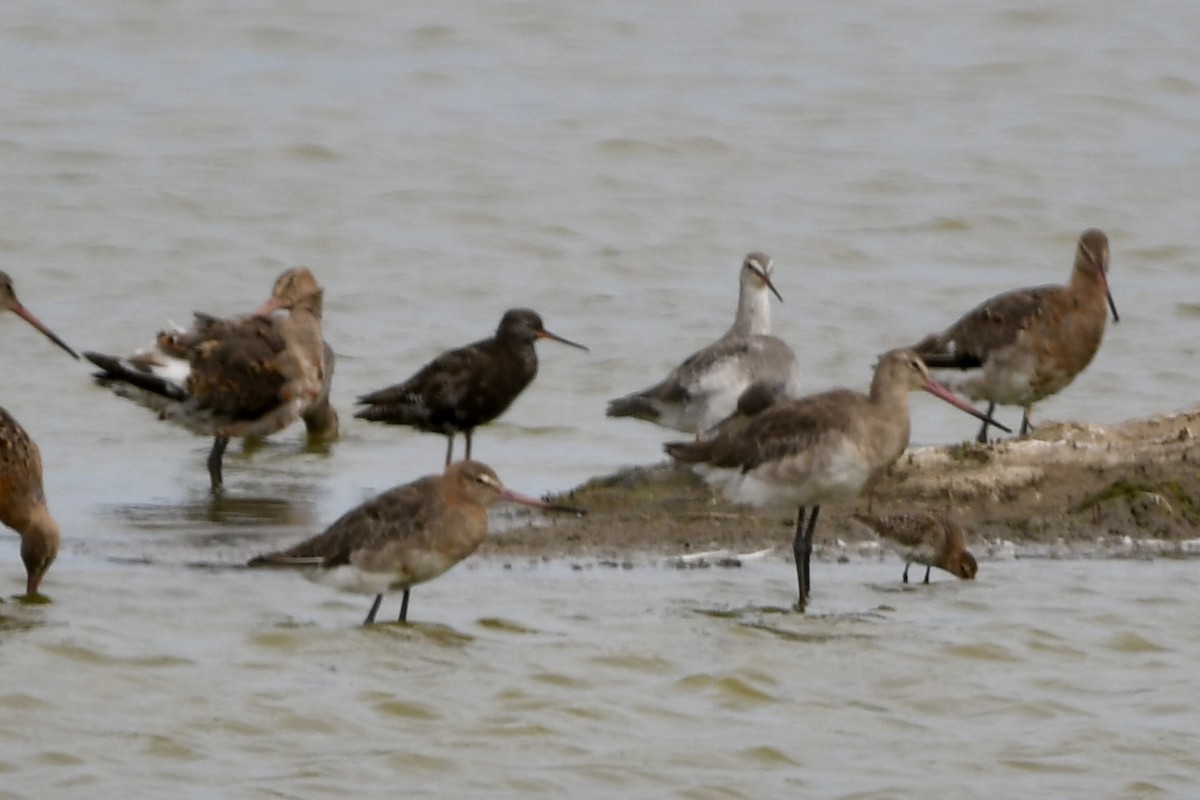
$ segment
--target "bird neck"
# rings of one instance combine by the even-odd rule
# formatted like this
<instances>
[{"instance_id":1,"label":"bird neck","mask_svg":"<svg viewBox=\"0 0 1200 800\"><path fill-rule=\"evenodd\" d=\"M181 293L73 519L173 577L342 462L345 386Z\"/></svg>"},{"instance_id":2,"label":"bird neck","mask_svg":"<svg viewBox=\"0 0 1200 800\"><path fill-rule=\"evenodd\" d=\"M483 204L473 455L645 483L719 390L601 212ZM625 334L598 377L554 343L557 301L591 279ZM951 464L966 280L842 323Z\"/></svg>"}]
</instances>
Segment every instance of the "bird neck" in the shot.
<instances>
[{"instance_id":1,"label":"bird neck","mask_svg":"<svg viewBox=\"0 0 1200 800\"><path fill-rule=\"evenodd\" d=\"M328 399L325 395L321 400L310 407L302 417L305 425L308 438L311 442L335 441L339 433L339 418Z\"/></svg>"},{"instance_id":2,"label":"bird neck","mask_svg":"<svg viewBox=\"0 0 1200 800\"><path fill-rule=\"evenodd\" d=\"M907 385L902 382L887 379L877 373L871 385L869 397L870 414L868 422L877 432L869 439L875 444L880 460L889 462L899 456L908 445L911 434Z\"/></svg>"},{"instance_id":3,"label":"bird neck","mask_svg":"<svg viewBox=\"0 0 1200 800\"><path fill-rule=\"evenodd\" d=\"M756 279L750 278L740 283L737 312L730 334L739 336L766 335L770 333L771 323L771 314L769 296L765 286L756 285Z\"/></svg>"},{"instance_id":4,"label":"bird neck","mask_svg":"<svg viewBox=\"0 0 1200 800\"><path fill-rule=\"evenodd\" d=\"M1082 255L1077 255L1068 285L1072 295L1088 297L1092 301L1103 305L1106 301L1105 277L1100 274L1100 268L1086 260Z\"/></svg>"},{"instance_id":5,"label":"bird neck","mask_svg":"<svg viewBox=\"0 0 1200 800\"><path fill-rule=\"evenodd\" d=\"M60 537L59 529L45 505L41 503L36 505L30 512L27 519L19 526L14 526L21 535L21 557L27 572L27 594L36 594L42 577L56 557L59 549Z\"/></svg>"},{"instance_id":6,"label":"bird neck","mask_svg":"<svg viewBox=\"0 0 1200 800\"><path fill-rule=\"evenodd\" d=\"M292 314L299 312L313 317L319 321L323 315L323 289L318 289L297 300L292 307Z\"/></svg>"}]
</instances>

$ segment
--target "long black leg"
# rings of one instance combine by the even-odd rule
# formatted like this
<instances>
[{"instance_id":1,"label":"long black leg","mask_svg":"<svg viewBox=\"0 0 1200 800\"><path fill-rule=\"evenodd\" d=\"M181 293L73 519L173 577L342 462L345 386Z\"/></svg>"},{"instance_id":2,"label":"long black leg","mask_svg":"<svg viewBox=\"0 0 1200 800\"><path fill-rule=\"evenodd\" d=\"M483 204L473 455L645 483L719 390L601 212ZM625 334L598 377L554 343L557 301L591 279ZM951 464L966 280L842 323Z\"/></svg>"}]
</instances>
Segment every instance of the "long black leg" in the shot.
<instances>
[{"instance_id":1,"label":"long black leg","mask_svg":"<svg viewBox=\"0 0 1200 800\"><path fill-rule=\"evenodd\" d=\"M1019 432L1019 436L1025 436L1032 428L1029 418L1030 407L1025 405L1023 412L1022 423Z\"/></svg>"},{"instance_id":2,"label":"long black leg","mask_svg":"<svg viewBox=\"0 0 1200 800\"><path fill-rule=\"evenodd\" d=\"M806 600L811 591L811 581L810 566L811 556L813 549L813 541L815 528L820 508L819 506L813 506L805 532L804 553L804 578L805 594Z\"/></svg>"},{"instance_id":3,"label":"long black leg","mask_svg":"<svg viewBox=\"0 0 1200 800\"><path fill-rule=\"evenodd\" d=\"M981 444L987 444L987 431L989 423L995 408L995 403L990 401L986 414L987 420L984 421L977 437L977 442Z\"/></svg>"},{"instance_id":4,"label":"long black leg","mask_svg":"<svg viewBox=\"0 0 1200 800\"><path fill-rule=\"evenodd\" d=\"M903 574L902 575L902 582L906 584L908 583L908 572L911 562L906 562Z\"/></svg>"},{"instance_id":5,"label":"long black leg","mask_svg":"<svg viewBox=\"0 0 1200 800\"><path fill-rule=\"evenodd\" d=\"M207 464L210 477L211 492L218 495L223 488L222 473L222 462L223 456L229 442L229 437L216 436L208 458Z\"/></svg>"},{"instance_id":6,"label":"long black leg","mask_svg":"<svg viewBox=\"0 0 1200 800\"><path fill-rule=\"evenodd\" d=\"M796 527L793 543L793 554L796 566L798 582L798 595L797 610L804 611L807 597L810 593L811 587L810 558L811 560L813 534L819 511L819 506L814 506L805 526L805 509L802 505L798 510Z\"/></svg>"},{"instance_id":7,"label":"long black leg","mask_svg":"<svg viewBox=\"0 0 1200 800\"><path fill-rule=\"evenodd\" d=\"M451 464L452 458L452 453L454 437L453 433L447 435L447 446L445 462L445 466L447 467Z\"/></svg>"},{"instance_id":8,"label":"long black leg","mask_svg":"<svg viewBox=\"0 0 1200 800\"><path fill-rule=\"evenodd\" d=\"M931 567L928 565L926 565L926 571L923 582L925 584L929 584L930 580L930 573Z\"/></svg>"},{"instance_id":9,"label":"long black leg","mask_svg":"<svg viewBox=\"0 0 1200 800\"><path fill-rule=\"evenodd\" d=\"M805 513L805 507L799 506L793 542L793 554L796 567L799 599L797 605L798 610L803 611L805 606L806 589L803 562L803 548Z\"/></svg>"},{"instance_id":10,"label":"long black leg","mask_svg":"<svg viewBox=\"0 0 1200 800\"><path fill-rule=\"evenodd\" d=\"M377 612L380 607L383 598L383 594L381 593L376 595L368 614L365 619L363 625L365 626L373 623Z\"/></svg>"},{"instance_id":11,"label":"long black leg","mask_svg":"<svg viewBox=\"0 0 1200 800\"><path fill-rule=\"evenodd\" d=\"M464 433L466 441L465 460L470 460L472 451L472 430L468 429Z\"/></svg>"},{"instance_id":12,"label":"long black leg","mask_svg":"<svg viewBox=\"0 0 1200 800\"><path fill-rule=\"evenodd\" d=\"M409 589L405 589L403 594L401 608L399 614L398 621L405 622L407 618L407 613L409 601L410 591Z\"/></svg>"}]
</instances>

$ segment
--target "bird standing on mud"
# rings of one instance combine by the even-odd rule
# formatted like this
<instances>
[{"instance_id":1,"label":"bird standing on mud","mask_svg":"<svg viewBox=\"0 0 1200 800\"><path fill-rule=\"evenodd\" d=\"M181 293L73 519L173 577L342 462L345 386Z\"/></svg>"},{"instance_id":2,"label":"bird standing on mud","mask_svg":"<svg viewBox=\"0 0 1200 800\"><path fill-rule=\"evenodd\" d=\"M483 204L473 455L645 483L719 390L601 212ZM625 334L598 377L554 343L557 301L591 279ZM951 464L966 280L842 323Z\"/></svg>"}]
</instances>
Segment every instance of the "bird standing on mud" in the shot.
<instances>
[{"instance_id":1,"label":"bird standing on mud","mask_svg":"<svg viewBox=\"0 0 1200 800\"><path fill-rule=\"evenodd\" d=\"M733 412L739 396L751 384L760 382L778 385L789 397L798 395L801 378L795 355L789 346L770 332L770 293L783 301L771 280L773 262L765 253L751 252L745 257L739 275L738 306L733 326L715 342L689 356L660 383L609 402L607 412L608 417L634 417L699 437Z\"/></svg>"},{"instance_id":2,"label":"bird standing on mud","mask_svg":"<svg viewBox=\"0 0 1200 800\"><path fill-rule=\"evenodd\" d=\"M974 400L988 400L988 418L998 404L1023 406L1020 436L1031 429L1030 414L1033 404L1064 389L1093 361L1104 334L1110 309L1115 323L1120 321L1108 284L1110 254L1107 236L1098 229L1088 229L1079 237L1071 276L1066 284L1024 288L1000 294L982 303L942 332L927 336L913 347L936 377L952 389ZM986 443L986 423L976 439Z\"/></svg>"}]
</instances>

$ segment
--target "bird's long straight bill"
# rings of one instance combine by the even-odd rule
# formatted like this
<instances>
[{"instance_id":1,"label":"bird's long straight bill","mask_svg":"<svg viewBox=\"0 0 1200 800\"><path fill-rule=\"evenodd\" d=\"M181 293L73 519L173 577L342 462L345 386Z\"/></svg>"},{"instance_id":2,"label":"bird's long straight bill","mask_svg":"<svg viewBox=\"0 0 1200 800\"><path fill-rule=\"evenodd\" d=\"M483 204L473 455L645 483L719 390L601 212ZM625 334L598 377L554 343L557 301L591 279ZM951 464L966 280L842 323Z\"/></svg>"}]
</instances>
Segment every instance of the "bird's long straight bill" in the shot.
<instances>
[{"instance_id":1,"label":"bird's long straight bill","mask_svg":"<svg viewBox=\"0 0 1200 800\"><path fill-rule=\"evenodd\" d=\"M759 279L776 297L782 304L783 298L770 279L769 275L762 271L756 268L751 264L750 268L751 268Z\"/></svg>"},{"instance_id":2,"label":"bird's long straight bill","mask_svg":"<svg viewBox=\"0 0 1200 800\"><path fill-rule=\"evenodd\" d=\"M589 348L583 345L564 338L548 331L542 330L537 333L538 338L543 338L548 339L580 349L586 352L590 352Z\"/></svg>"},{"instance_id":3,"label":"bird's long straight bill","mask_svg":"<svg viewBox=\"0 0 1200 800\"><path fill-rule=\"evenodd\" d=\"M935 381L930 380L921 388L925 391L966 412L1007 433L1012 433L1011 429L993 419L960 398L948 389Z\"/></svg>"},{"instance_id":4,"label":"bird's long straight bill","mask_svg":"<svg viewBox=\"0 0 1200 800\"><path fill-rule=\"evenodd\" d=\"M586 510L564 505L551 504L536 498L506 489L500 496L500 500L529 506L548 511L571 513L581 516L586 515Z\"/></svg>"},{"instance_id":5,"label":"bird's long straight bill","mask_svg":"<svg viewBox=\"0 0 1200 800\"><path fill-rule=\"evenodd\" d=\"M72 356L77 359L79 358L78 354L49 329L42 323L30 312L19 304L11 306L11 310L52 341Z\"/></svg>"}]
</instances>

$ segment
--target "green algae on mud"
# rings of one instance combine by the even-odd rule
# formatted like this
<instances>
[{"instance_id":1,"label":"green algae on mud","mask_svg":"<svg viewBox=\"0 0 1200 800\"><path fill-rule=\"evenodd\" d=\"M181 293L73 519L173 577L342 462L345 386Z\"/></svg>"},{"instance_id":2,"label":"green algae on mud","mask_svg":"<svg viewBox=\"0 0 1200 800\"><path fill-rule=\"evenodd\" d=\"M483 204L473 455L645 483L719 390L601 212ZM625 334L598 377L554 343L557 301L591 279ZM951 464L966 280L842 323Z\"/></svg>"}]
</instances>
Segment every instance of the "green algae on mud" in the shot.
<instances>
[{"instance_id":1,"label":"green algae on mud","mask_svg":"<svg viewBox=\"0 0 1200 800\"><path fill-rule=\"evenodd\" d=\"M849 518L871 502L875 514L946 511L963 523L971 540L1036 545L1062 543L1098 553L1119 554L1129 541L1156 543L1159 552L1188 555L1200 524L1200 442L1193 433L1200 431L1200 407L1112 425L1042 422L1031 435L983 445L968 443L910 449L876 484L869 500L865 494L852 503L823 508L817 539L824 547L871 538ZM688 470L668 463L630 468L594 479L551 500L587 508L587 519L554 521L538 527L515 528L488 540L481 551L504 556L617 558L631 555L677 556L706 551L748 552L775 546L781 555L789 551L795 512L743 508L727 502Z\"/></svg>"}]
</instances>

